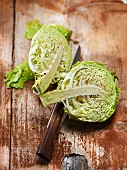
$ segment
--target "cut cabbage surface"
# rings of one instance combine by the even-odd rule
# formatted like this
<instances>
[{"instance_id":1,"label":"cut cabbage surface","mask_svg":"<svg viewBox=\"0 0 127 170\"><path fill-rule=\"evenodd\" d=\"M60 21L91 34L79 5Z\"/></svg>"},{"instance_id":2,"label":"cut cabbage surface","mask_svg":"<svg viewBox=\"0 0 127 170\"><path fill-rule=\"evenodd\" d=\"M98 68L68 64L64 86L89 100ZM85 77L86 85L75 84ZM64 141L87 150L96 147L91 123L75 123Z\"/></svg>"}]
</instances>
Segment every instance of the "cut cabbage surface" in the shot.
<instances>
[{"instance_id":1,"label":"cut cabbage surface","mask_svg":"<svg viewBox=\"0 0 127 170\"><path fill-rule=\"evenodd\" d=\"M30 68L36 75L37 79L39 78L41 82L40 84L43 84L43 80L45 76L49 71L52 67L53 63L54 63L58 53L60 46L62 46L62 56L59 64L54 76L53 75L51 83L53 84L57 82L61 79L64 78L70 67L73 59L71 50L69 45L66 39L63 35L62 33L55 29L51 26L47 25L44 25L35 35L32 40L31 44L31 48L29 54L29 64ZM37 86L34 86L34 90L36 87ZM35 84L37 84L36 81Z\"/></svg>"},{"instance_id":2,"label":"cut cabbage surface","mask_svg":"<svg viewBox=\"0 0 127 170\"><path fill-rule=\"evenodd\" d=\"M59 88L60 90L64 90L72 88L80 87L84 86L89 87L96 86L94 87L99 87L101 90L101 95L97 94L98 95L80 95L76 97L69 98L63 101L64 105L64 109L66 113L70 116L70 118L82 121L97 122L102 122L108 119L114 112L116 108L116 106L118 102L119 93L119 89L116 82L115 75L106 69L102 64L92 61L85 61L83 62L79 62L74 65L70 71L66 76L63 81L62 80L59 84Z\"/></svg>"}]
</instances>

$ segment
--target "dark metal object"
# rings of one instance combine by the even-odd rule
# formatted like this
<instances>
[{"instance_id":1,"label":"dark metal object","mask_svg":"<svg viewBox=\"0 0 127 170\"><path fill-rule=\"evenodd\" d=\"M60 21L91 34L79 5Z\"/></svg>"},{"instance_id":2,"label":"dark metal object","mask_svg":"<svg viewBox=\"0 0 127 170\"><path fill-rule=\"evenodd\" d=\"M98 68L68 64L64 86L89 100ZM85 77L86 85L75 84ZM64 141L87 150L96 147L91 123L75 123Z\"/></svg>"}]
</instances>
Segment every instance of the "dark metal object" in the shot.
<instances>
[{"instance_id":1,"label":"dark metal object","mask_svg":"<svg viewBox=\"0 0 127 170\"><path fill-rule=\"evenodd\" d=\"M79 61L80 61L81 49L80 45L79 45L77 50L73 61L72 64L73 65Z\"/></svg>"},{"instance_id":2,"label":"dark metal object","mask_svg":"<svg viewBox=\"0 0 127 170\"><path fill-rule=\"evenodd\" d=\"M54 138L55 138L57 132L61 122L61 120L63 116L64 112L63 108L63 104L61 103L57 104L55 104L54 108L51 115L46 128L43 136L42 142L40 144L36 154L43 160L45 161L45 160L49 162L51 158L53 147Z\"/></svg>"},{"instance_id":3,"label":"dark metal object","mask_svg":"<svg viewBox=\"0 0 127 170\"><path fill-rule=\"evenodd\" d=\"M66 113L65 115L63 108L63 104L61 103L56 103L54 107L49 120L43 136L43 138L40 144L36 153L43 161L47 161L49 162L51 158L53 147L55 145L53 145L56 134L60 128L60 127L65 119L67 115ZM81 51L80 46L79 46L75 55L74 60L73 59L72 65L76 63L76 62L80 60L80 55Z\"/></svg>"},{"instance_id":4,"label":"dark metal object","mask_svg":"<svg viewBox=\"0 0 127 170\"><path fill-rule=\"evenodd\" d=\"M90 170L90 168L88 166L88 162L84 155L81 155L73 153L68 155L67 155L63 158L62 163L61 170Z\"/></svg>"}]
</instances>

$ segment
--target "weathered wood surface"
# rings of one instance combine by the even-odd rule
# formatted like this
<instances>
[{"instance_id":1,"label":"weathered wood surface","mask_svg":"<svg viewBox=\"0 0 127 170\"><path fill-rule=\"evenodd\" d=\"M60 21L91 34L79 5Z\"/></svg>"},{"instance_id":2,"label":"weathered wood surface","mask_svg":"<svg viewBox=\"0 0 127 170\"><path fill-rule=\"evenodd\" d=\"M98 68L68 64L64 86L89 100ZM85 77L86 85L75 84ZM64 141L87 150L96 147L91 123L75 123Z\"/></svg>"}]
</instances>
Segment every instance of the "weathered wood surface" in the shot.
<instances>
[{"instance_id":1,"label":"weathered wood surface","mask_svg":"<svg viewBox=\"0 0 127 170\"><path fill-rule=\"evenodd\" d=\"M61 166L61 159L67 154L76 152L77 153L85 155L88 160L89 165L94 170L123 170L127 169L127 92L127 37L126 33L127 27L127 6L123 4L120 0L107 0L106 2L98 0L93 1L91 0L62 0L58 1L40 0L16 0L14 5L11 1L0 1L0 68L1 76L0 91L2 95L0 99L1 109L0 126L1 130L0 143L1 148L0 153L0 169L8 169L9 165L11 170L25 170L29 169L33 170L37 170L41 169L46 170L59 170ZM77 45L81 44L82 54L82 60L93 60L101 62L107 65L110 70L114 68L119 78L118 82L121 89L120 100L116 113L106 122L102 123L82 123L66 119L55 142L51 164L45 164L39 161L38 157L36 155L36 151L42 137L52 109L52 107L44 108L36 95L34 95L30 89L33 83L33 82L26 83L23 90L7 90L3 80L4 74L10 70L13 62L15 66L28 58L30 42L23 37L28 20L33 20L38 19L42 23L55 23L62 24L73 30L73 33L70 41L74 55ZM31 129L34 124L35 129ZM13 47L14 45L14 51L12 54ZM11 135L10 132L10 124L11 126ZM13 34L14 30L15 36Z\"/></svg>"},{"instance_id":2,"label":"weathered wood surface","mask_svg":"<svg viewBox=\"0 0 127 170\"><path fill-rule=\"evenodd\" d=\"M9 168L9 163L10 143L10 133L11 113L11 90L8 90L5 85L4 78L5 73L9 72L11 69L12 62L12 58L13 38L13 1L11 0L6 0L4 1L0 1L0 170L5 170Z\"/></svg>"}]
</instances>

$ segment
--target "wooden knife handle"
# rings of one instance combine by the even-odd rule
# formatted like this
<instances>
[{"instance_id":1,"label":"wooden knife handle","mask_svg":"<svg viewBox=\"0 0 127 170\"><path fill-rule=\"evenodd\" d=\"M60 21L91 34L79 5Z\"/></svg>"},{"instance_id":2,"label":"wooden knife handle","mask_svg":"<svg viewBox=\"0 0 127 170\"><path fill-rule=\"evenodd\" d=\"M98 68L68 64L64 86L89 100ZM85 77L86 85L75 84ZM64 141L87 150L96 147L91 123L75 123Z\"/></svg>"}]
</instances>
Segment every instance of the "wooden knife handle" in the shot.
<instances>
[{"instance_id":1,"label":"wooden knife handle","mask_svg":"<svg viewBox=\"0 0 127 170\"><path fill-rule=\"evenodd\" d=\"M54 107L49 120L47 125L41 142L36 153L43 161L47 161L49 162L51 158L52 154L53 146L55 137L60 126L64 112L63 108L63 104L61 103L56 103Z\"/></svg>"}]
</instances>

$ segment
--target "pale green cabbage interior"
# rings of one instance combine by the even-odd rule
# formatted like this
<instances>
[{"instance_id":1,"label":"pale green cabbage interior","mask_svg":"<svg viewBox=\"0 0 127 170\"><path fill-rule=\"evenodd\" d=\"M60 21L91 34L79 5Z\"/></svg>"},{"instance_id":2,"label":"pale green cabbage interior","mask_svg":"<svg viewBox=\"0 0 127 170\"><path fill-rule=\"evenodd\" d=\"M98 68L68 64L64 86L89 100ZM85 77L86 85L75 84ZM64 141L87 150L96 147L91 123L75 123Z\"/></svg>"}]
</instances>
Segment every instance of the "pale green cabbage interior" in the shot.
<instances>
[{"instance_id":1,"label":"pale green cabbage interior","mask_svg":"<svg viewBox=\"0 0 127 170\"><path fill-rule=\"evenodd\" d=\"M35 35L32 40L31 44L31 48L29 54L29 65L32 71L36 73L36 77L42 77L43 80L43 78L48 72L52 66L53 62L54 62L58 52L59 47L61 46L63 47L63 51L62 58L59 65L54 77L53 76L52 83L52 84L58 82L61 78L65 77L66 72L68 71L71 65L72 59L72 53L69 45L65 37L57 30L52 27L53 26L44 25Z\"/></svg>"},{"instance_id":2,"label":"pale green cabbage interior","mask_svg":"<svg viewBox=\"0 0 127 170\"><path fill-rule=\"evenodd\" d=\"M63 101L64 105L65 112L67 112L71 118L82 121L97 122L101 122L107 120L114 112L116 108L116 105L118 101L118 97L119 91L118 87L116 83L114 75L110 72L101 64L96 62L89 61L85 61L83 62L79 62L73 66L73 67L70 72L66 75L65 79L59 83L59 89L64 89L82 86L99 86L103 93L102 95L91 95L74 97Z\"/></svg>"}]
</instances>

